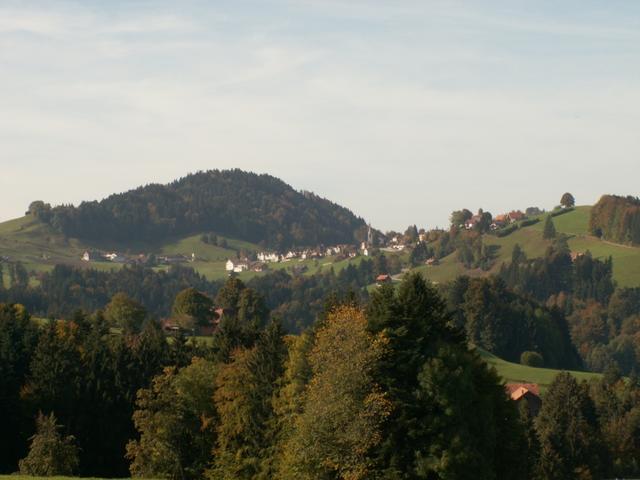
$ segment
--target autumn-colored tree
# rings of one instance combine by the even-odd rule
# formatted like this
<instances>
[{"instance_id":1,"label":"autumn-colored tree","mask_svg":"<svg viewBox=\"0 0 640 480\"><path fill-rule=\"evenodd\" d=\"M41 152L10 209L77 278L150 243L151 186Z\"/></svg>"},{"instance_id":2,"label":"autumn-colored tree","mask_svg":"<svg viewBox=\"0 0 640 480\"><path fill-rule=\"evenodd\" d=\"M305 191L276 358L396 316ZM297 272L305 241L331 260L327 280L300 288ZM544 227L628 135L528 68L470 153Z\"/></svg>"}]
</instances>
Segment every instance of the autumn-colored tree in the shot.
<instances>
[{"instance_id":1,"label":"autumn-colored tree","mask_svg":"<svg viewBox=\"0 0 640 480\"><path fill-rule=\"evenodd\" d=\"M272 426L273 437L272 454L272 469L276 478L287 478L290 474L290 466L295 463L293 455L294 451L288 450L288 445L295 430L295 423L298 416L303 412L304 400L304 393L311 378L312 372L309 362L309 354L313 347L314 337L311 332L307 331L300 335L287 337L288 353L285 363L285 367L281 385L274 397L274 409L275 417Z\"/></svg>"},{"instance_id":2,"label":"autumn-colored tree","mask_svg":"<svg viewBox=\"0 0 640 480\"><path fill-rule=\"evenodd\" d=\"M374 381L373 375L385 351L386 340L382 334L373 335L367 331L367 321L361 309L350 306L341 306L331 313L316 334L314 347L309 356L309 361L313 375L305 395L302 413L296 419L294 432L288 443L287 461L281 478L311 479L332 478L351 480L373 478L375 465L370 456L371 449L380 443L382 436L381 427L390 413L391 405L386 395Z\"/></svg>"}]
</instances>

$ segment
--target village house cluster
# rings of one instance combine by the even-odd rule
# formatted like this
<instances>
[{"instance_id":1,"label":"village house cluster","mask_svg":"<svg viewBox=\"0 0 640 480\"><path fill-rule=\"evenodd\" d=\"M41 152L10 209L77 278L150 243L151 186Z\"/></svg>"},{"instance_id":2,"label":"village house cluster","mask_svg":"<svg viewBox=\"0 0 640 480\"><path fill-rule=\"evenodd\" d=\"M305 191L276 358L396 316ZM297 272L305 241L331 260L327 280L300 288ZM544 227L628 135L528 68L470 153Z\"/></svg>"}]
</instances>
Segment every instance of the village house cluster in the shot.
<instances>
[{"instance_id":1,"label":"village house cluster","mask_svg":"<svg viewBox=\"0 0 640 480\"><path fill-rule=\"evenodd\" d=\"M241 259L228 259L225 265L226 272L240 273L246 271L262 272L267 268L267 264L272 263L279 263L297 260L302 261L310 259L319 259L328 257L341 256L345 258L352 258L359 255L354 246L348 245L336 245L338 246L320 247L312 249L290 250L284 253L265 251L257 253L255 262L247 258ZM368 252L363 254L367 256Z\"/></svg>"},{"instance_id":2,"label":"village house cluster","mask_svg":"<svg viewBox=\"0 0 640 480\"><path fill-rule=\"evenodd\" d=\"M497 230L510 224L516 222L526 219L527 217L525 213L519 210L515 210L508 213L498 215L494 217L490 227L493 230ZM470 230L474 228L482 219L482 214L478 214L474 215L466 221L463 225L465 229Z\"/></svg>"}]
</instances>

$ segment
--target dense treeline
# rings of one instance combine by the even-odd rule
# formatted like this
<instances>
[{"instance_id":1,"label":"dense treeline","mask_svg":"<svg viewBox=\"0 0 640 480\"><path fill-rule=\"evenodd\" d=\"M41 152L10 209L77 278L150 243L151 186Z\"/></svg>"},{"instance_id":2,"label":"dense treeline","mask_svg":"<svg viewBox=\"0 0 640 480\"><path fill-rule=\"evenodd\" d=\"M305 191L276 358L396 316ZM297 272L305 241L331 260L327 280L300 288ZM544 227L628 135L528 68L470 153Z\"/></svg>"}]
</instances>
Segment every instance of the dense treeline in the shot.
<instances>
[{"instance_id":1,"label":"dense treeline","mask_svg":"<svg viewBox=\"0 0 640 480\"><path fill-rule=\"evenodd\" d=\"M230 310L208 346L191 344L178 337L167 342L153 322L146 321L130 331L115 335L102 311L37 326L23 307L0 304L0 414L3 427L0 449L0 471L67 473L108 476L186 479L435 479L577 479L640 474L640 388L635 377L624 380L611 373L601 381L580 385L568 374L559 375L547 392L538 418L509 400L499 378L468 345L442 297L418 275L408 275L397 290L388 285L378 288L364 306L349 294L328 302L314 327L297 336L287 336L278 321L269 321L260 296L234 277L226 282L212 302ZM56 446L57 456L46 455L42 446ZM175 306L181 306L188 295L178 295Z\"/></svg>"},{"instance_id":2,"label":"dense treeline","mask_svg":"<svg viewBox=\"0 0 640 480\"><path fill-rule=\"evenodd\" d=\"M529 260L518 245L514 247L511 263L501 267L500 277L509 289L525 297L530 297L545 305L548 310L566 318L572 342L580 356L585 367L593 371L604 372L610 369L615 369L627 375L640 369L640 350L638 342L640 338L640 288L617 288L612 279L612 262L610 258L602 260L594 258L588 251L583 254L571 256L564 237L560 236L553 241L543 257ZM531 350L541 354L542 345ZM498 354L497 350L490 349L486 343L478 343ZM497 327L499 332L503 332L502 327Z\"/></svg>"},{"instance_id":3,"label":"dense treeline","mask_svg":"<svg viewBox=\"0 0 640 480\"><path fill-rule=\"evenodd\" d=\"M592 234L607 240L618 243L623 243L640 244L640 199L631 196L625 197L610 195L604 195L594 206L591 211L590 224L589 228Z\"/></svg>"},{"instance_id":4,"label":"dense treeline","mask_svg":"<svg viewBox=\"0 0 640 480\"><path fill-rule=\"evenodd\" d=\"M173 300L178 292L188 287L193 287L212 296L216 294L222 285L222 281L209 281L190 268L175 266L167 271L158 271L142 266L126 266L119 270L101 271L58 265L50 272L39 274L37 286L30 286L25 268L18 264L4 264L12 272L24 272L24 281L12 281L9 288L4 288L0 283L0 301L25 305L33 314L43 317L70 317L76 310L93 311L104 308L114 295L123 291L146 308L155 318L167 317L171 312ZM363 287L372 284L376 276L394 270L384 255L376 255L355 265L351 264L336 273L330 269L322 273L312 275L292 274L281 269L250 280L249 285L265 297L267 305L289 330L296 332L312 324L317 314L322 310L324 298L332 292L343 292L352 291L365 298L367 294Z\"/></svg>"},{"instance_id":5,"label":"dense treeline","mask_svg":"<svg viewBox=\"0 0 640 480\"><path fill-rule=\"evenodd\" d=\"M52 208L40 201L33 202L29 209L32 214L67 236L99 242L104 240L121 241L143 240L154 241L163 238L206 231L261 244L271 248L283 249L293 246L313 246L323 244L353 243L364 238L366 230L364 221L347 209L309 192L299 192L275 177L236 170L214 170L192 174L167 185L151 184L125 193L112 195L101 201L84 202L77 206L59 206Z\"/></svg>"},{"instance_id":6,"label":"dense treeline","mask_svg":"<svg viewBox=\"0 0 640 480\"><path fill-rule=\"evenodd\" d=\"M562 311L556 308L548 308L533 299L527 298L510 291L503 280L496 277L471 279L467 277L459 277L456 281L444 287L444 293L457 325L466 331L468 340L478 346L510 361L518 362L524 352L536 352L541 355L544 366L551 368L579 369L582 363L571 340L566 319Z\"/></svg>"},{"instance_id":7,"label":"dense treeline","mask_svg":"<svg viewBox=\"0 0 640 480\"><path fill-rule=\"evenodd\" d=\"M502 266L499 274L511 288L518 292L532 296L538 300L545 301L551 296L561 293L570 294L581 300L593 299L606 305L614 290L612 259L608 258L603 261L592 257L589 251L572 259L571 253L565 237L560 236L548 247L543 257L529 259L517 243L513 250L511 262Z\"/></svg>"},{"instance_id":8,"label":"dense treeline","mask_svg":"<svg viewBox=\"0 0 640 480\"><path fill-rule=\"evenodd\" d=\"M6 288L0 288L0 301L25 305L33 314L43 317L70 317L77 309L89 312L104 308L116 293L124 291L131 297L140 303L155 317L167 316L170 312L173 299L178 292L188 287L193 287L214 295L220 287L221 282L210 282L190 268L176 266L167 271L158 271L141 266L126 266L118 270L104 271L76 268L64 265L56 265L52 270L38 275L36 285L29 285L28 281L16 283L12 281ZM23 266L17 264L5 264L5 268L21 270Z\"/></svg>"}]
</instances>

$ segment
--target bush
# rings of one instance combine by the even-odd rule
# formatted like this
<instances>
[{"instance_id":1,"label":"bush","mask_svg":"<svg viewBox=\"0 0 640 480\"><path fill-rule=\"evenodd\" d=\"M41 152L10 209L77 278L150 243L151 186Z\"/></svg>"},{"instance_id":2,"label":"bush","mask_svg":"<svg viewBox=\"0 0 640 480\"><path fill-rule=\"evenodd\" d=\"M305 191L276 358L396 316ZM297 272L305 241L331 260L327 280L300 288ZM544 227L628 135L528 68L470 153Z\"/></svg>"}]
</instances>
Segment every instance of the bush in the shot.
<instances>
[{"instance_id":1,"label":"bush","mask_svg":"<svg viewBox=\"0 0 640 480\"><path fill-rule=\"evenodd\" d=\"M524 220L519 224L520 228L522 228L530 226L536 224L540 222L540 219L538 218L535 218L531 219Z\"/></svg>"},{"instance_id":2,"label":"bush","mask_svg":"<svg viewBox=\"0 0 640 480\"><path fill-rule=\"evenodd\" d=\"M533 351L526 351L521 354L520 360L520 364L532 367L540 368L544 366L544 360L542 355L537 352Z\"/></svg>"},{"instance_id":3,"label":"bush","mask_svg":"<svg viewBox=\"0 0 640 480\"><path fill-rule=\"evenodd\" d=\"M513 224L500 230L496 231L496 236L500 238L504 237L509 235L518 229L518 225L517 224Z\"/></svg>"}]
</instances>

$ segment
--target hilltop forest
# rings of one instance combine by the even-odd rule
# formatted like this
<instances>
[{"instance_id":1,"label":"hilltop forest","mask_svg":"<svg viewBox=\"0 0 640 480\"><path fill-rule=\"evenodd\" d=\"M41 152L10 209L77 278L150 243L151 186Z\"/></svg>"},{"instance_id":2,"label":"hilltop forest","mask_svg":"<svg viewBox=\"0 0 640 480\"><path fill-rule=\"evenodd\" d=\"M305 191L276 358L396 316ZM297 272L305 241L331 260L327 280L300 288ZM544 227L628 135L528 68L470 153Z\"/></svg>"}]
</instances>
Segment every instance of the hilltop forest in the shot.
<instances>
[{"instance_id":1,"label":"hilltop forest","mask_svg":"<svg viewBox=\"0 0 640 480\"><path fill-rule=\"evenodd\" d=\"M92 241L154 241L173 236L209 231L276 249L283 249L295 246L308 246L350 243L363 239L366 230L364 221L345 208L309 192L299 192L275 177L236 170L213 170L192 174L166 185L152 184L120 194L114 194L101 201L82 202L79 206L65 205L53 207L41 201L34 201L28 211L66 236Z\"/></svg>"},{"instance_id":2,"label":"hilltop forest","mask_svg":"<svg viewBox=\"0 0 640 480\"><path fill-rule=\"evenodd\" d=\"M593 208L590 221L590 229L592 234L610 241L618 243L626 243L636 245L640 245L640 199L633 197L624 197L612 195L604 195Z\"/></svg>"}]
</instances>

